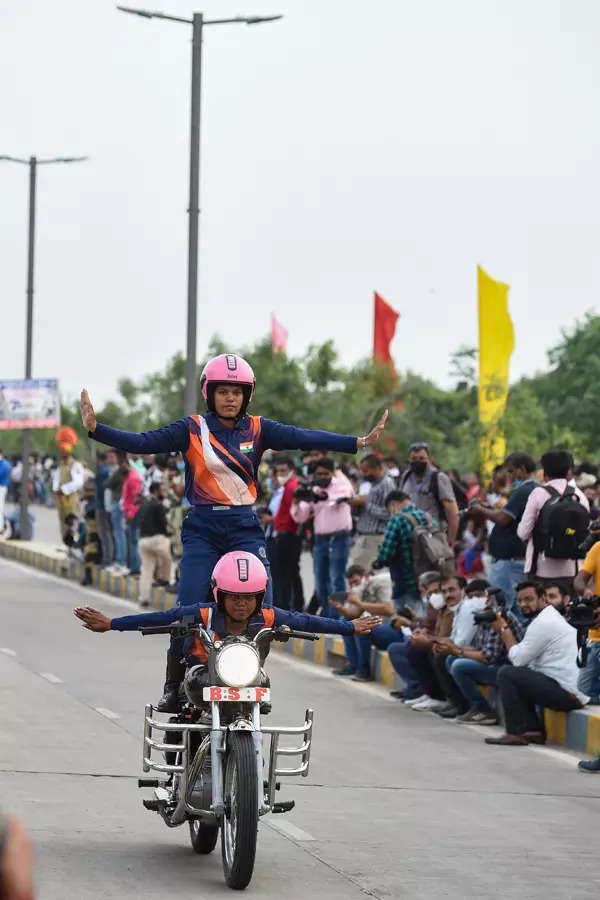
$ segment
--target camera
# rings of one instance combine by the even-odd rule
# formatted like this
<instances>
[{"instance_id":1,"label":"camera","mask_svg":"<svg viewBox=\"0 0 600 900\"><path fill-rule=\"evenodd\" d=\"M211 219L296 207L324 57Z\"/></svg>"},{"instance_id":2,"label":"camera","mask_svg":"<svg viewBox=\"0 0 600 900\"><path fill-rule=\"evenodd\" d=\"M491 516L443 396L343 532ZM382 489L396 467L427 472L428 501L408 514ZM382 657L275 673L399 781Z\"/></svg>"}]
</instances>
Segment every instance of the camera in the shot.
<instances>
[{"instance_id":1,"label":"camera","mask_svg":"<svg viewBox=\"0 0 600 900\"><path fill-rule=\"evenodd\" d=\"M589 551L600 539L600 519L596 519L589 522L588 535L579 547L579 551L582 559Z\"/></svg>"},{"instance_id":2,"label":"camera","mask_svg":"<svg viewBox=\"0 0 600 900\"><path fill-rule=\"evenodd\" d=\"M600 596L593 596L589 598L584 597L576 598L567 606L566 619L577 632L577 644L578 648L577 665L580 669L586 666L588 652L587 640L589 629L600 625Z\"/></svg>"},{"instance_id":3,"label":"camera","mask_svg":"<svg viewBox=\"0 0 600 900\"><path fill-rule=\"evenodd\" d=\"M495 597L495 606L486 608L482 610L473 613L473 620L476 625L486 624L490 624L495 621L498 611L502 614L506 611L506 599L504 593L498 589L488 591L488 595Z\"/></svg>"},{"instance_id":4,"label":"camera","mask_svg":"<svg viewBox=\"0 0 600 900\"><path fill-rule=\"evenodd\" d=\"M308 482L300 484L295 490L293 495L295 500L309 502L319 502L328 499L328 493L319 487L313 482Z\"/></svg>"}]
</instances>

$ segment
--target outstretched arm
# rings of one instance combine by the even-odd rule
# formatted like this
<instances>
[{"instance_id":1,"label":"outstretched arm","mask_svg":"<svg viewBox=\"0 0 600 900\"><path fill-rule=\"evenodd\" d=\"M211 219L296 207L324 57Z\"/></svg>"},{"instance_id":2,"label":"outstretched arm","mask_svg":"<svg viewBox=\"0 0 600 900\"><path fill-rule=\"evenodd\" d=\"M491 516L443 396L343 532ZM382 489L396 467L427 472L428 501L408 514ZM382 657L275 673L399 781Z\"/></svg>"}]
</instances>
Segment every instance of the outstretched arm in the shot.
<instances>
[{"instance_id":1,"label":"outstretched arm","mask_svg":"<svg viewBox=\"0 0 600 900\"><path fill-rule=\"evenodd\" d=\"M74 615L83 622L83 627L99 633L111 630L122 631L134 631L141 627L169 625L187 615L197 616L199 612L199 605L190 605L192 606L176 607L163 611L119 617L112 619L92 607L74 608Z\"/></svg>"},{"instance_id":2,"label":"outstretched arm","mask_svg":"<svg viewBox=\"0 0 600 900\"><path fill-rule=\"evenodd\" d=\"M313 633L349 635L368 633L375 627L381 624L381 618L377 616L366 616L350 621L310 615L305 613L296 613L274 607L275 625L286 625L295 630Z\"/></svg>"},{"instance_id":3,"label":"outstretched arm","mask_svg":"<svg viewBox=\"0 0 600 900\"><path fill-rule=\"evenodd\" d=\"M294 426L282 424L269 419L261 418L262 441L265 448L275 450L322 450L347 454L355 454L359 449L374 446L385 426L388 414L387 409L381 419L368 435L362 437L358 437L316 430L305 429Z\"/></svg>"},{"instance_id":4,"label":"outstretched arm","mask_svg":"<svg viewBox=\"0 0 600 900\"><path fill-rule=\"evenodd\" d=\"M97 422L93 408L87 390L83 389L81 393L80 409L82 421L90 436L97 441L118 449L134 453L153 453L186 452L189 447L189 433L186 421L182 419L158 429L140 433L126 432Z\"/></svg>"}]
</instances>

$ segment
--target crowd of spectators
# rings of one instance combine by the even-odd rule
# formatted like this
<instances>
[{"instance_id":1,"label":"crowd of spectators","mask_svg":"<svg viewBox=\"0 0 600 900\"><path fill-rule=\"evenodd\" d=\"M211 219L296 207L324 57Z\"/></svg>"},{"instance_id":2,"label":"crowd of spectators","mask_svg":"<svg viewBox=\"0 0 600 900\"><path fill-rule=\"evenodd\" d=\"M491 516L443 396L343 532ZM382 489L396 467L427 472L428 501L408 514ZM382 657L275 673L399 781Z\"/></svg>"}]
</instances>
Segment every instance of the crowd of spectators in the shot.
<instances>
[{"instance_id":1,"label":"crowd of spectators","mask_svg":"<svg viewBox=\"0 0 600 900\"><path fill-rule=\"evenodd\" d=\"M417 443L410 446L406 464L371 453L360 459L335 459L313 450L297 458L278 452L263 462L257 510L266 534L275 605L332 617L377 614L384 620L370 635L344 639L346 661L333 675L363 682L372 680L372 647L387 653L405 688L391 693L414 710L481 726L497 724L501 709L507 733L486 741L513 746L546 740L538 708L569 710L600 703L600 623L589 631L587 665L577 669L577 634L564 617L572 597L600 595L600 533L595 524L600 485L594 465L575 466L568 452L554 449L543 454L540 465L526 453L512 452L486 483L477 473L441 472L427 443ZM70 554L113 573L140 576L139 603L148 606L153 584L177 593L178 563L182 554L180 531L185 512L184 461L180 455L137 456L113 450L98 453L94 473L74 460L68 447L57 457L32 457L30 496L57 507L62 538ZM5 461L0 452L0 519L6 497L18 500L20 461ZM305 596L307 553L312 559L314 591ZM83 584L92 583L88 565ZM557 532L571 534L561 543ZM600 771L600 760L589 765Z\"/></svg>"}]
</instances>

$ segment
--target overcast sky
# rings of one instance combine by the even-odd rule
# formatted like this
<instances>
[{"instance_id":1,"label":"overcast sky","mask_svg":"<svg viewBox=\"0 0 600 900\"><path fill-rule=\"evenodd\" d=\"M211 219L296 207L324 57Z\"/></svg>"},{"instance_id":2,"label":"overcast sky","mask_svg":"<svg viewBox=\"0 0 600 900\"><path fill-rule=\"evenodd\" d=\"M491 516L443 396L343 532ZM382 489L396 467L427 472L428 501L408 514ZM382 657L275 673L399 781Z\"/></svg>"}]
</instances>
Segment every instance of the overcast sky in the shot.
<instances>
[{"instance_id":1,"label":"overcast sky","mask_svg":"<svg viewBox=\"0 0 600 900\"><path fill-rule=\"evenodd\" d=\"M290 331L289 353L302 354L311 342L333 337L347 365L372 352L372 290L377 289L401 314L393 347L396 364L448 384L448 355L461 344L476 344L476 264L510 285L510 308L517 332L511 378L545 367L545 352L585 310L596 310L600 276L600 119L598 115L600 3L593 0L360 0L208 0L199 8L209 16L285 13L283 21L259 26L215 26L205 31L203 77L199 356L216 331L234 348L265 335L272 310ZM108 0L16 0L0 3L0 153L21 156L90 155L87 163L39 170L34 376L59 376L65 396L73 396L84 383L98 402L112 396L119 376L137 377L162 367L168 357L185 346L190 27L124 15ZM0 216L1 378L20 377L24 369L27 168L0 162ZM186 17L194 10L190 0L147 0L150 8Z\"/></svg>"}]
</instances>

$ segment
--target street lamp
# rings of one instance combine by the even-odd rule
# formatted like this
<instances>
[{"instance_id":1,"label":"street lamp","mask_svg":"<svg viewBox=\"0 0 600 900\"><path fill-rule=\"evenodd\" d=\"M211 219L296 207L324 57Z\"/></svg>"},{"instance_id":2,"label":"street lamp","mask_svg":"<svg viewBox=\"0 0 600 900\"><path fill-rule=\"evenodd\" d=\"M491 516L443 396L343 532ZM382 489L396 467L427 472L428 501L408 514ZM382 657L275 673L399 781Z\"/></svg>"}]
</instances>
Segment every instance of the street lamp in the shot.
<instances>
[{"instance_id":1,"label":"street lamp","mask_svg":"<svg viewBox=\"0 0 600 900\"><path fill-rule=\"evenodd\" d=\"M87 157L57 157L49 159L42 159L32 156L27 160L10 156L2 155L0 161L7 161L22 164L29 166L29 211L28 244L27 298L26 350L25 359L25 378L30 380L32 371L32 344L33 322L35 226L37 166L59 163L72 163L87 160ZM22 473L20 497L20 531L21 539L27 540L31 538L27 513L28 497L29 463L30 448L30 434L29 429L23 428L22 457Z\"/></svg>"},{"instance_id":2,"label":"street lamp","mask_svg":"<svg viewBox=\"0 0 600 900\"><path fill-rule=\"evenodd\" d=\"M279 20L282 15L264 16L240 16L223 19L204 19L203 13L194 13L192 18L183 18L150 11L122 6L117 6L118 10L148 19L157 18L192 25L191 109L190 153L189 206L187 310L187 342L185 376L184 415L191 415L197 412L196 363L198 272L199 182L200 184L200 124L201 102L201 63L202 35L204 26L238 23L252 25Z\"/></svg>"}]
</instances>

